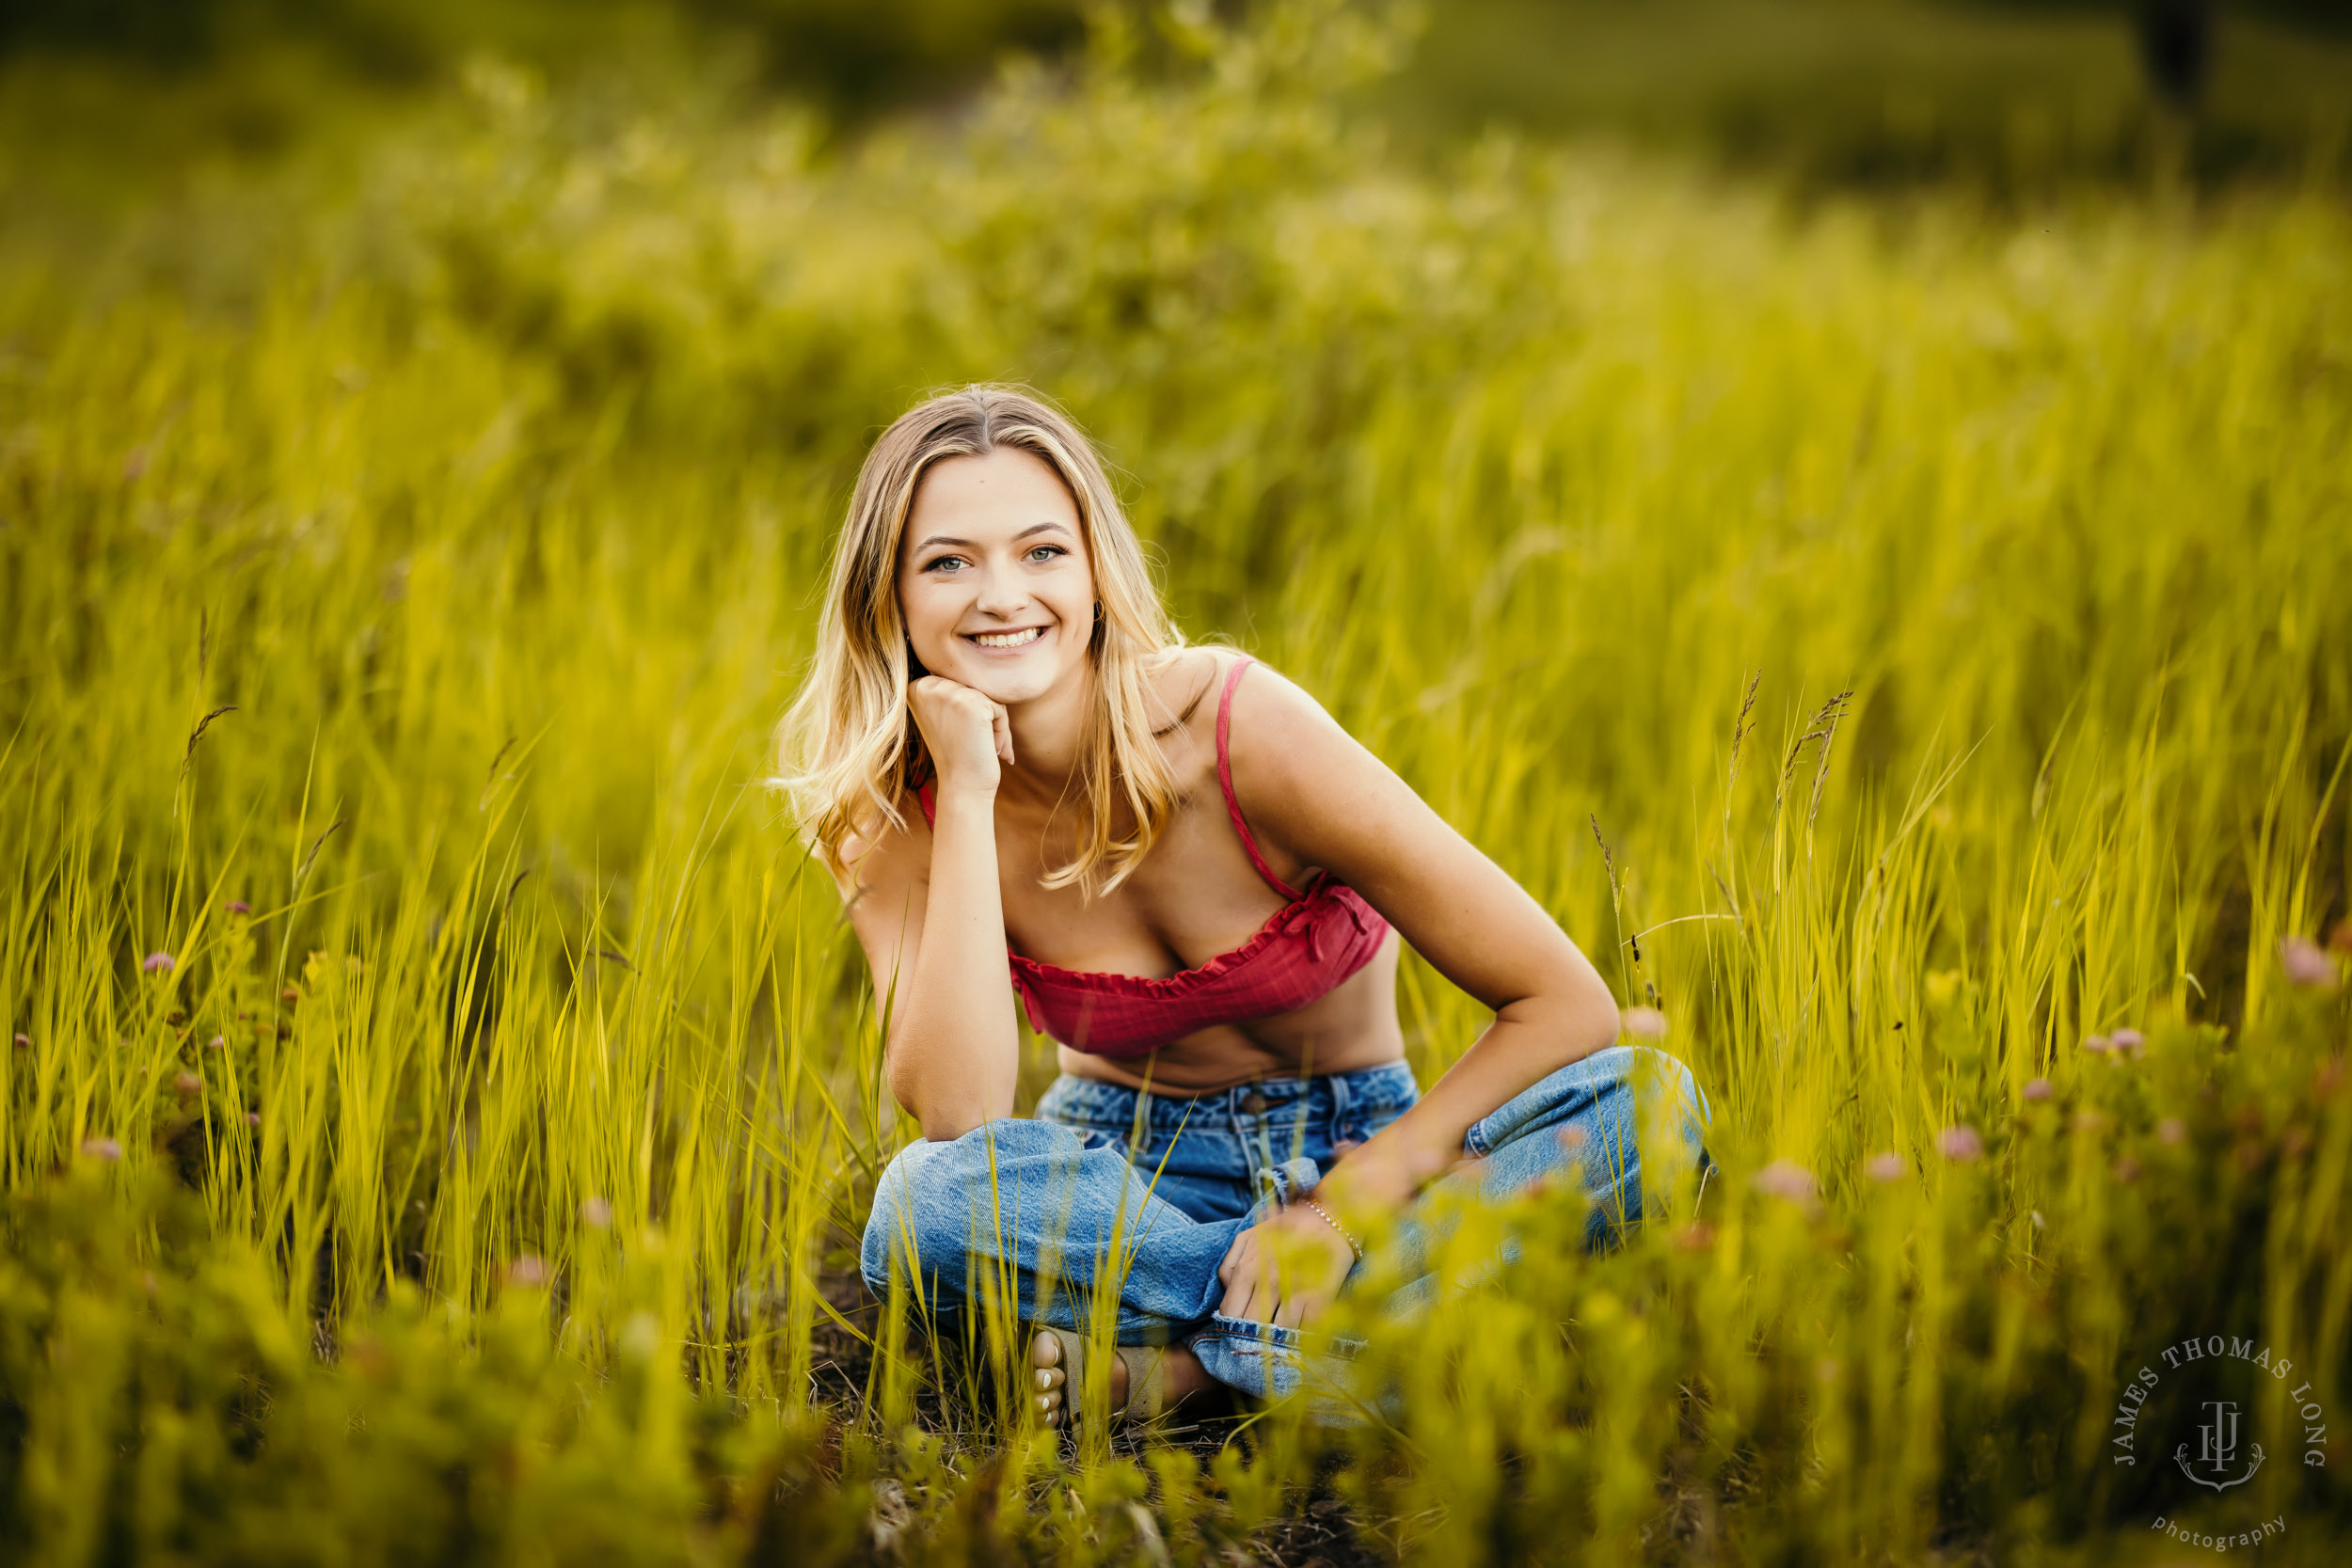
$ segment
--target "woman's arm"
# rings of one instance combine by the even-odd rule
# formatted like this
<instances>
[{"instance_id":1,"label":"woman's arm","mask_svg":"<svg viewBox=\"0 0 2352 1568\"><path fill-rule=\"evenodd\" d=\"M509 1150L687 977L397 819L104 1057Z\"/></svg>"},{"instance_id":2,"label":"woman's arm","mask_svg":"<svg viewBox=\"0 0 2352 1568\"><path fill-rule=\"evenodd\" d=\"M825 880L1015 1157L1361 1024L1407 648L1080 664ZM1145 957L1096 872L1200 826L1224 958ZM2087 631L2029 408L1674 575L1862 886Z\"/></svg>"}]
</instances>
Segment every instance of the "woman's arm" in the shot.
<instances>
[{"instance_id":1,"label":"woman's arm","mask_svg":"<svg viewBox=\"0 0 2352 1568\"><path fill-rule=\"evenodd\" d=\"M924 677L910 688L910 700L937 773L928 868L907 835L897 835L858 862L846 893L850 921L869 959L879 999L889 1008L885 1063L892 1096L918 1123L926 1139L944 1142L1012 1112L1018 1064L1018 1028L1009 968L993 818L999 763L1012 760L1004 709L976 690L939 677Z\"/></svg>"},{"instance_id":2,"label":"woman's arm","mask_svg":"<svg viewBox=\"0 0 2352 1568\"><path fill-rule=\"evenodd\" d=\"M1325 1208L1360 1222L1395 1209L1459 1158L1469 1126L1551 1072L1616 1041L1621 1024L1615 1000L1594 966L1534 900L1295 685L1262 668L1239 684L1232 709L1231 753L1235 793L1261 843L1306 866L1323 866L1371 902L1444 977L1494 1010L1494 1022L1417 1104L1338 1164L1315 1196ZM1292 1211L1280 1228L1315 1243L1344 1272L1345 1248L1333 1248L1319 1218ZM1247 1305L1248 1268L1238 1259L1229 1279ZM1307 1315L1328 1291L1308 1287L1299 1291ZM1289 1291L1282 1291L1281 1322L1299 1321Z\"/></svg>"}]
</instances>

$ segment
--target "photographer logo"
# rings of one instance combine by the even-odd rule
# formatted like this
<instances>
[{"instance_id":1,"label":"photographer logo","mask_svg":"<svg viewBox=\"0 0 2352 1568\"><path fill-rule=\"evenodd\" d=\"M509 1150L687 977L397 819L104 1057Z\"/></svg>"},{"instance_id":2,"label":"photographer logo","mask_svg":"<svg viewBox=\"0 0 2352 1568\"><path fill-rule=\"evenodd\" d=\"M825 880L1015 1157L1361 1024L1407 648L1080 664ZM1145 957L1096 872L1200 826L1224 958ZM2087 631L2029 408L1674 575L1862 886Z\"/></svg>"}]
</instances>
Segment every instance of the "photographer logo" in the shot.
<instances>
[{"instance_id":1,"label":"photographer logo","mask_svg":"<svg viewBox=\"0 0 2352 1568\"><path fill-rule=\"evenodd\" d=\"M2265 1456L2259 1443L2250 1447L2249 1465L2236 1474L2227 1474L2237 1453L2239 1405L2233 1401L2208 1401L2204 1406L2210 1417L2199 1429L2201 1440L2197 1461L2193 1465L2185 1442L2176 1449L2175 1458L2183 1472L2196 1484L2221 1492L2249 1481L2261 1465Z\"/></svg>"},{"instance_id":2,"label":"photographer logo","mask_svg":"<svg viewBox=\"0 0 2352 1568\"><path fill-rule=\"evenodd\" d=\"M2326 1413L2311 1380L2297 1376L2293 1360L2250 1338L2221 1335L2187 1338L2166 1347L2126 1383L2111 1423L2110 1458L2118 1466L2136 1466L2144 1455L2160 1463L2165 1455L2193 1487L2214 1494L2220 1514L2202 1508L2196 1521L2159 1515L2149 1526L2180 1543L2224 1552L2265 1542L2285 1533L2285 1515L2232 1520L2249 1493L2231 1494L2254 1478L2269 1456L2250 1435L2264 1394L2285 1401L2285 1423L2306 1469L2325 1469L2328 1445ZM2169 1398L2159 1392L2176 1372ZM2184 1490L2180 1501L2188 1502L2197 1493Z\"/></svg>"}]
</instances>

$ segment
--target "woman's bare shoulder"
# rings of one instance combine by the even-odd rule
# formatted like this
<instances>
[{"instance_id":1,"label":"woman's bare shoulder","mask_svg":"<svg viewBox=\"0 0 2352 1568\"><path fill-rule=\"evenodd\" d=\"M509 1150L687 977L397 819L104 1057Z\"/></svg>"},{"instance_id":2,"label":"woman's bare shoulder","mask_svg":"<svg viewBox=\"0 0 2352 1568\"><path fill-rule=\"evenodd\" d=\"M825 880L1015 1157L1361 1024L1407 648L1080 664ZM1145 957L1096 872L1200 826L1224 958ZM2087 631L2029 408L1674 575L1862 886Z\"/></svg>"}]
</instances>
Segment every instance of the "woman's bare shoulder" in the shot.
<instances>
[{"instance_id":1,"label":"woman's bare shoulder","mask_svg":"<svg viewBox=\"0 0 2352 1568\"><path fill-rule=\"evenodd\" d=\"M851 903L883 886L928 880L930 835L916 792L907 788L894 803L899 817L896 823L879 810L869 808L841 842L835 881L846 902Z\"/></svg>"},{"instance_id":2,"label":"woman's bare shoulder","mask_svg":"<svg viewBox=\"0 0 2352 1568\"><path fill-rule=\"evenodd\" d=\"M1273 664L1252 657L1250 674L1235 686L1232 720L1237 733L1246 722L1253 736L1277 746L1292 740L1329 735L1341 728L1318 699Z\"/></svg>"},{"instance_id":3,"label":"woman's bare shoulder","mask_svg":"<svg viewBox=\"0 0 2352 1568\"><path fill-rule=\"evenodd\" d=\"M1375 761L1312 694L1271 665L1254 660L1249 674L1235 685L1231 718L1229 753L1237 793L1263 798L1317 797L1322 784L1336 773L1347 775Z\"/></svg>"}]
</instances>

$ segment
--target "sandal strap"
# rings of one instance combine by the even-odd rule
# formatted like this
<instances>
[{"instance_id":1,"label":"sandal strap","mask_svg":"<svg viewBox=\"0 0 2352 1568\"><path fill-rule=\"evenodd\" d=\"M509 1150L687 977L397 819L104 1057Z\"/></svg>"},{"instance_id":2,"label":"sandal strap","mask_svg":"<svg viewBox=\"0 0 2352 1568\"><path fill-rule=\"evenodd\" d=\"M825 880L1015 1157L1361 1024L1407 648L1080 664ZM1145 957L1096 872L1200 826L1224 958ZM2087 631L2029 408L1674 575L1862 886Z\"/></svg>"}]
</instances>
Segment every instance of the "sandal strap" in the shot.
<instances>
[{"instance_id":1,"label":"sandal strap","mask_svg":"<svg viewBox=\"0 0 2352 1568\"><path fill-rule=\"evenodd\" d=\"M1153 1346L1118 1346L1115 1353L1126 1368L1128 1386L1126 1397L1120 1408L1111 1413L1113 1425L1131 1420L1150 1420L1160 1415L1165 1405L1167 1347Z\"/></svg>"}]
</instances>

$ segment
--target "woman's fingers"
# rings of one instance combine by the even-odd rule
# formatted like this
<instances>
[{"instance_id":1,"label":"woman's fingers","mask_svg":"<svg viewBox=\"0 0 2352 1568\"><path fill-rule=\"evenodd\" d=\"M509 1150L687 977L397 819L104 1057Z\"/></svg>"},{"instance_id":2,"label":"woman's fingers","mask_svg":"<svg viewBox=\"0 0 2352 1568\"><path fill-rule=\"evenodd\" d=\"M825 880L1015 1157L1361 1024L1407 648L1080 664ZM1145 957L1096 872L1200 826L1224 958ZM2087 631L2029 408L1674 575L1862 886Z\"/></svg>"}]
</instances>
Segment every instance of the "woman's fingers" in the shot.
<instances>
[{"instance_id":1,"label":"woman's fingers","mask_svg":"<svg viewBox=\"0 0 2352 1568\"><path fill-rule=\"evenodd\" d=\"M1219 1267L1220 1277L1228 1287L1220 1310L1227 1316L1251 1321L1263 1321L1263 1309L1271 1309L1273 1298L1272 1281L1266 1277L1266 1258L1254 1227L1241 1232Z\"/></svg>"},{"instance_id":2,"label":"woman's fingers","mask_svg":"<svg viewBox=\"0 0 2352 1568\"><path fill-rule=\"evenodd\" d=\"M1251 1227L1237 1232L1218 1266L1217 1275L1220 1282L1230 1287L1248 1270L1257 1247L1257 1227Z\"/></svg>"},{"instance_id":3,"label":"woman's fingers","mask_svg":"<svg viewBox=\"0 0 2352 1568\"><path fill-rule=\"evenodd\" d=\"M1297 1328L1312 1322L1336 1297L1338 1280L1344 1278L1348 1259L1344 1243L1315 1221L1316 1228L1277 1217L1238 1233L1218 1266L1217 1276L1226 1289L1219 1311L1229 1317ZM1294 1252L1288 1271L1283 1268L1283 1253ZM1297 1227L1291 1234L1282 1231L1285 1223Z\"/></svg>"},{"instance_id":4,"label":"woman's fingers","mask_svg":"<svg viewBox=\"0 0 2352 1568\"><path fill-rule=\"evenodd\" d=\"M943 782L977 782L993 788L1000 762L1010 762L1011 750L1009 718L1003 706L977 690L941 676L928 675L908 684L908 702L934 768Z\"/></svg>"}]
</instances>

